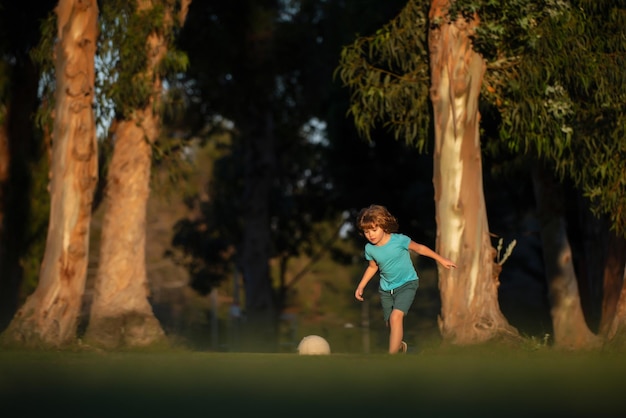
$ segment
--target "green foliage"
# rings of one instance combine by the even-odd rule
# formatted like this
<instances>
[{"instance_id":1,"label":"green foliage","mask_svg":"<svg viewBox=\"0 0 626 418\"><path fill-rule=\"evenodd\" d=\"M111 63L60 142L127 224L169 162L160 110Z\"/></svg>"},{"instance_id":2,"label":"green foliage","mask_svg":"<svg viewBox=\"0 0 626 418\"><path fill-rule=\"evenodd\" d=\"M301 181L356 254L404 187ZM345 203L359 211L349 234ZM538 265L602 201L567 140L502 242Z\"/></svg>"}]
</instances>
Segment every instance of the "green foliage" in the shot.
<instances>
[{"instance_id":1,"label":"green foliage","mask_svg":"<svg viewBox=\"0 0 626 418\"><path fill-rule=\"evenodd\" d=\"M335 73L352 92L350 107L348 113L353 117L358 133L371 141L371 130L380 125L392 131L396 139L402 138L409 144L413 144L421 150L426 144L430 119L428 83L429 79L429 64L426 35L428 26L427 15L427 2L410 1L400 14L373 35L358 37L354 43L343 48L338 66Z\"/></svg>"},{"instance_id":2,"label":"green foliage","mask_svg":"<svg viewBox=\"0 0 626 418\"><path fill-rule=\"evenodd\" d=\"M541 339L536 336L525 336L522 344L522 348L526 350L531 351L545 350L550 348L551 338L550 334L545 333Z\"/></svg>"},{"instance_id":3,"label":"green foliage","mask_svg":"<svg viewBox=\"0 0 626 418\"><path fill-rule=\"evenodd\" d=\"M189 144L189 167L192 171L187 172L188 178L183 187L178 187L177 191L190 209L197 212L197 216L180 219L174 226L173 249L168 255L179 265L185 267L190 276L190 286L202 295L206 295L221 282L231 278L233 269L232 247L239 239L233 236L239 230L230 205L240 192L238 185L232 183L227 185L231 172L238 164L232 164L233 159L232 132L217 126L205 141Z\"/></svg>"},{"instance_id":4,"label":"green foliage","mask_svg":"<svg viewBox=\"0 0 626 418\"><path fill-rule=\"evenodd\" d=\"M148 104L152 94L153 79L147 77L149 51L146 41L151 33L156 32L164 36L167 42L167 54L157 67L155 77L163 78L166 74L184 70L188 64L187 56L175 48L175 35L179 27L178 21L167 14L180 8L180 1L164 0L156 3L153 8L137 12L137 1L117 0L104 2L101 11L101 34L99 43L100 69L103 75L98 78L103 96L100 100L111 100L116 114L125 119L130 119L135 109L143 108Z\"/></svg>"},{"instance_id":5,"label":"green foliage","mask_svg":"<svg viewBox=\"0 0 626 418\"><path fill-rule=\"evenodd\" d=\"M523 53L527 46L536 41L536 37L532 30L547 12L544 8L551 4L556 8L561 7L562 0L457 0L451 3L449 11L449 17L452 22L458 18L473 19L477 16L480 22L475 34L472 38L474 50L481 54L487 61L498 61L501 66L503 61L518 58L519 54Z\"/></svg>"},{"instance_id":6,"label":"green foliage","mask_svg":"<svg viewBox=\"0 0 626 418\"><path fill-rule=\"evenodd\" d=\"M626 58L626 3L622 1L576 1L554 0L537 1L459 0L453 6L455 12L468 16L470 11L478 11L481 23L473 40L474 46L489 62L481 97L498 110L500 143L491 142L486 149L490 152L508 152L538 157L552 164L562 178L569 177L593 203L592 209L598 214L608 214L616 232L626 234L626 206L624 161L626 84L626 75L623 70Z\"/></svg>"},{"instance_id":7,"label":"green foliage","mask_svg":"<svg viewBox=\"0 0 626 418\"><path fill-rule=\"evenodd\" d=\"M502 87L504 99L498 103L502 122L500 129L501 138L507 143L510 150L535 155L552 163L560 176L571 178L592 201L594 212L608 214L616 231L621 234L626 234L626 193L624 188L626 175L624 165L626 142L625 130L626 120L626 75L623 70L626 60L626 4L609 1L591 2L579 1L558 9L549 9L544 18L534 30L534 41L527 49L517 66L502 72L498 77L508 80Z\"/></svg>"},{"instance_id":8,"label":"green foliage","mask_svg":"<svg viewBox=\"0 0 626 418\"><path fill-rule=\"evenodd\" d=\"M497 133L498 141L492 141L484 148L487 152L522 154L550 162L561 177L570 177L592 201L594 212L608 214L617 233L626 234L626 197L624 160L626 115L626 41L626 5L624 1L601 0L458 0L451 3L446 21L426 22L428 1L412 0L400 14L373 35L360 37L343 49L336 73L352 93L349 111L360 134L369 139L373 129L378 125L393 129L396 139L402 138L422 149L426 140L429 117L428 96L428 58L425 39L429 26L448 24L456 19L481 19L472 40L474 49L484 57L488 65L482 89L481 108L498 127L482 127Z\"/></svg>"}]
</instances>

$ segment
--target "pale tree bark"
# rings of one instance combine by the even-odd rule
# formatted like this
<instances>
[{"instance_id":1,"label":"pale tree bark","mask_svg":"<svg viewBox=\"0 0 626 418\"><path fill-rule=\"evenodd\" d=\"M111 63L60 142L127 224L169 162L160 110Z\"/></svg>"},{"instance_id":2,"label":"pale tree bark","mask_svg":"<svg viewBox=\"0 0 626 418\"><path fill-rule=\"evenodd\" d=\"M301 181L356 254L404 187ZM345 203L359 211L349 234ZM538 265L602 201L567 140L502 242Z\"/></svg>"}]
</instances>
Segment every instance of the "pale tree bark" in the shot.
<instances>
[{"instance_id":1,"label":"pale tree bark","mask_svg":"<svg viewBox=\"0 0 626 418\"><path fill-rule=\"evenodd\" d=\"M109 168L104 200L105 214L103 219L99 261L89 321L84 340L86 344L110 348L125 346L148 345L165 337L148 300L149 293L145 263L145 235L147 202L149 195L149 184L151 164L151 146L146 138L155 127L156 121L149 111L143 110L136 113L144 116L140 126L133 120L120 122L114 131L116 140L112 158Z\"/></svg>"},{"instance_id":2,"label":"pale tree bark","mask_svg":"<svg viewBox=\"0 0 626 418\"><path fill-rule=\"evenodd\" d=\"M58 30L55 54L56 86L50 187L51 207L46 247L38 285L35 291L18 311L3 334L4 341L30 346L51 346L56 347L72 343L75 339L85 281L89 243L89 229L93 196L97 179L97 154L95 124L92 107L94 95L94 59L96 46L98 9L96 0L60 0L56 8Z\"/></svg>"},{"instance_id":3,"label":"pale tree bark","mask_svg":"<svg viewBox=\"0 0 626 418\"><path fill-rule=\"evenodd\" d=\"M439 285L442 303L439 326L444 342L461 345L481 343L500 337L519 339L518 331L511 326L501 312L498 303L499 269L495 262L496 251L491 245L483 190L478 101L486 64L480 55L472 50L470 36L479 22L476 16L470 21L460 18L454 22L447 24L447 9L449 2L445 0L434 0L431 4L429 20L442 23L429 31L429 48L431 60L431 98L433 105L435 137L434 166L434 181L437 229L437 249L440 254L456 262L458 268L453 270L439 269Z\"/></svg>"},{"instance_id":4,"label":"pale tree bark","mask_svg":"<svg viewBox=\"0 0 626 418\"><path fill-rule=\"evenodd\" d=\"M533 184L541 227L541 237L548 291L551 308L551 313L554 336L554 344L555 348L570 349L593 348L600 346L600 339L591 332L586 322L582 308L570 245L567 236L563 210L564 200L562 190L551 174L544 167L537 165L533 171Z\"/></svg>"},{"instance_id":5,"label":"pale tree bark","mask_svg":"<svg viewBox=\"0 0 626 418\"><path fill-rule=\"evenodd\" d=\"M156 141L160 131L160 120L159 109L161 105L162 81L156 71L167 51L167 45L162 28L155 28L147 40L148 61L146 79L153 80L151 100L143 109L136 109L131 119L119 121L114 130L115 145L109 168L104 200L105 212L102 228L100 255L89 322L84 338L85 344L111 349L127 346L136 347L163 342L167 339L149 301L149 290L145 260L146 218L147 205L150 192L150 178L152 154L152 144ZM154 1L142 0L138 2L138 14L154 7ZM190 1L184 1L183 14L179 18L184 21ZM173 10L169 9L165 24L172 24Z\"/></svg>"}]
</instances>

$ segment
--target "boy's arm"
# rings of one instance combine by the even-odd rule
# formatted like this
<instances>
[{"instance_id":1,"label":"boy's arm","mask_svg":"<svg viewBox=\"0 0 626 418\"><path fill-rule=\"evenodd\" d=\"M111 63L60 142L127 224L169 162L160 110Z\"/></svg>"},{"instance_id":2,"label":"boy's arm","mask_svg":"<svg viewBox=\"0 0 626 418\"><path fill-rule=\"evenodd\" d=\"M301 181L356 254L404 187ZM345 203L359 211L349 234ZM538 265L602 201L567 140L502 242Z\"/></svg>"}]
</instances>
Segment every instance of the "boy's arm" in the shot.
<instances>
[{"instance_id":1,"label":"boy's arm","mask_svg":"<svg viewBox=\"0 0 626 418\"><path fill-rule=\"evenodd\" d=\"M364 288L376 273L378 270L378 266L374 260L370 260L368 266L364 272L361 280L355 292L355 298L360 301L364 301L363 294Z\"/></svg>"},{"instance_id":2,"label":"boy's arm","mask_svg":"<svg viewBox=\"0 0 626 418\"><path fill-rule=\"evenodd\" d=\"M409 250L416 252L418 254L432 258L446 268L457 268L456 264L450 260L440 255L426 246L415 242L411 241L409 245Z\"/></svg>"}]
</instances>

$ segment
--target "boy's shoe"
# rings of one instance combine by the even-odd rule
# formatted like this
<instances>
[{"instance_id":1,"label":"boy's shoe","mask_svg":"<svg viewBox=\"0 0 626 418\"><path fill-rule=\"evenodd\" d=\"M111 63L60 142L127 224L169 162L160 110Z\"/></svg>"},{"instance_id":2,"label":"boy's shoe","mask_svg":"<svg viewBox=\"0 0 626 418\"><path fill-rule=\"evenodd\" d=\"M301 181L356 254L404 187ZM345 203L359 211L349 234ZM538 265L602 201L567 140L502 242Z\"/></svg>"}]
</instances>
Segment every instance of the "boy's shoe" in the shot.
<instances>
[{"instance_id":1,"label":"boy's shoe","mask_svg":"<svg viewBox=\"0 0 626 418\"><path fill-rule=\"evenodd\" d=\"M408 350L408 345L405 341L401 341L401 343L400 352L406 354Z\"/></svg>"}]
</instances>

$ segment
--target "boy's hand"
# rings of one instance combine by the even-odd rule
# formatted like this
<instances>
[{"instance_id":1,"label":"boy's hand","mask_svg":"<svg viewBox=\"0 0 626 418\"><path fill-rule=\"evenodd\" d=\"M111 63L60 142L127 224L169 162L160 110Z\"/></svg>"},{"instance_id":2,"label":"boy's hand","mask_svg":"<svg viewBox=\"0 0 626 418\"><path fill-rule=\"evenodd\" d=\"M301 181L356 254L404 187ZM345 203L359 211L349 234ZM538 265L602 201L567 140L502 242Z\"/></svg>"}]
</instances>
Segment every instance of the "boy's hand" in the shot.
<instances>
[{"instance_id":1,"label":"boy's hand","mask_svg":"<svg viewBox=\"0 0 626 418\"><path fill-rule=\"evenodd\" d=\"M362 301L364 300L363 295L363 289L359 288L357 288L355 292L355 297L357 300Z\"/></svg>"},{"instance_id":2,"label":"boy's hand","mask_svg":"<svg viewBox=\"0 0 626 418\"><path fill-rule=\"evenodd\" d=\"M441 262L441 263L444 267L448 269L452 268L456 268L457 267L455 263L448 259L446 259L444 258Z\"/></svg>"}]
</instances>

